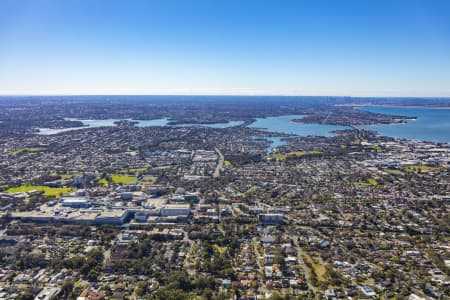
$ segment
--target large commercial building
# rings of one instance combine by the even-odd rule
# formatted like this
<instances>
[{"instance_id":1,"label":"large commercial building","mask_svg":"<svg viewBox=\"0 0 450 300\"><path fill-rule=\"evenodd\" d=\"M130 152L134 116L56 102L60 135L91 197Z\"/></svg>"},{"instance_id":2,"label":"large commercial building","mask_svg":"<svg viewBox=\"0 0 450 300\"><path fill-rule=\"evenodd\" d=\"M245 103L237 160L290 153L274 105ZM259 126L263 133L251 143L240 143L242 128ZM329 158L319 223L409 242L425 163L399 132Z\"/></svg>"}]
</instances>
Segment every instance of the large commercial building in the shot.
<instances>
[{"instance_id":1,"label":"large commercial building","mask_svg":"<svg viewBox=\"0 0 450 300\"><path fill-rule=\"evenodd\" d=\"M188 204L166 204L161 207L161 216L189 216L190 212L190 205Z\"/></svg>"},{"instance_id":2,"label":"large commercial building","mask_svg":"<svg viewBox=\"0 0 450 300\"><path fill-rule=\"evenodd\" d=\"M73 223L96 224L123 224L127 219L130 214L130 210L124 209L108 209L104 208L98 209L75 209L71 207L64 207L62 203L52 206L42 205L38 210L19 212L12 212L11 217L23 220L41 222L60 222Z\"/></svg>"},{"instance_id":3,"label":"large commercial building","mask_svg":"<svg viewBox=\"0 0 450 300\"><path fill-rule=\"evenodd\" d=\"M86 208L90 207L91 204L89 199L84 197L62 197L61 200L60 200L63 207L80 208Z\"/></svg>"},{"instance_id":4,"label":"large commercial building","mask_svg":"<svg viewBox=\"0 0 450 300\"><path fill-rule=\"evenodd\" d=\"M95 217L94 223L99 224L123 224L128 217L129 215L129 211L127 210L120 210L116 209L114 210L106 210L100 211L96 218Z\"/></svg>"},{"instance_id":5,"label":"large commercial building","mask_svg":"<svg viewBox=\"0 0 450 300\"><path fill-rule=\"evenodd\" d=\"M261 223L268 224L282 224L284 221L284 215L282 214L267 213L265 214L260 214L259 213L258 218Z\"/></svg>"}]
</instances>

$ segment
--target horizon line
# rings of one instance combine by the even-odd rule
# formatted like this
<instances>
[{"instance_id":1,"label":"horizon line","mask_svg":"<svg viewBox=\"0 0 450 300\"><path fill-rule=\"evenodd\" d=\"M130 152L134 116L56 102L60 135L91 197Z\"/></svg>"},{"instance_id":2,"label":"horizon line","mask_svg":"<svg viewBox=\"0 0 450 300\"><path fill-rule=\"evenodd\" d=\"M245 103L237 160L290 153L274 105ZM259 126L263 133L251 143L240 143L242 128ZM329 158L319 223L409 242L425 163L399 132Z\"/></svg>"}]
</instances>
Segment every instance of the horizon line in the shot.
<instances>
[{"instance_id":1,"label":"horizon line","mask_svg":"<svg viewBox=\"0 0 450 300\"><path fill-rule=\"evenodd\" d=\"M410 96L406 95L398 96L399 95L393 96L386 95L382 96L379 95L375 96L339 95L318 95L296 94L115 94L101 93L97 94L96 93L92 94L0 94L0 97L67 97L80 96L84 97L95 96L133 96L137 97L142 96L152 96L173 97L177 96L198 97L214 97L212 96L221 97L324 97L347 98L418 98L427 99L431 98L450 99L450 95L444 96Z\"/></svg>"}]
</instances>

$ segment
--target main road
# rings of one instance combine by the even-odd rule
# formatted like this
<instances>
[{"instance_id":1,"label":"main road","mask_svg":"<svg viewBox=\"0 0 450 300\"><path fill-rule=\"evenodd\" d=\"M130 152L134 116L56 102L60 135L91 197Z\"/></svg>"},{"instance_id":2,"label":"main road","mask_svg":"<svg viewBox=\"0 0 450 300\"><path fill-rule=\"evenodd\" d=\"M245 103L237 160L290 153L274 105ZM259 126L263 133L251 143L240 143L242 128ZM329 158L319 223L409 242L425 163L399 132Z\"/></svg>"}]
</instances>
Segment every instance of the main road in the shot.
<instances>
[{"instance_id":1,"label":"main road","mask_svg":"<svg viewBox=\"0 0 450 300\"><path fill-rule=\"evenodd\" d=\"M213 178L218 178L220 175L220 171L223 167L224 161L224 157L223 155L217 147L215 147L215 151L217 152L219 158L218 163L215 170L213 174Z\"/></svg>"}]
</instances>

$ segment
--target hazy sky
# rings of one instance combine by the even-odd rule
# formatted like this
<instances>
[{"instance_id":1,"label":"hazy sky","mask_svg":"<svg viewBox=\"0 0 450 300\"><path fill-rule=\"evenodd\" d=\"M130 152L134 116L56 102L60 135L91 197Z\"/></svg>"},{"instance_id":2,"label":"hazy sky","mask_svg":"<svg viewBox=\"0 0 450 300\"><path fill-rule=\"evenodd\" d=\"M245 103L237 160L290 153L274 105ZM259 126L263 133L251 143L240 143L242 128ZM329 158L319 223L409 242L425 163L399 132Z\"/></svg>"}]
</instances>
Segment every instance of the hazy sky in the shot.
<instances>
[{"instance_id":1,"label":"hazy sky","mask_svg":"<svg viewBox=\"0 0 450 300\"><path fill-rule=\"evenodd\" d=\"M204 1L186 0L137 1L57 0L52 1L30 0L0 0L0 94L239 94L424 96L450 96L450 0L308 0L283 1L245 0Z\"/></svg>"}]
</instances>

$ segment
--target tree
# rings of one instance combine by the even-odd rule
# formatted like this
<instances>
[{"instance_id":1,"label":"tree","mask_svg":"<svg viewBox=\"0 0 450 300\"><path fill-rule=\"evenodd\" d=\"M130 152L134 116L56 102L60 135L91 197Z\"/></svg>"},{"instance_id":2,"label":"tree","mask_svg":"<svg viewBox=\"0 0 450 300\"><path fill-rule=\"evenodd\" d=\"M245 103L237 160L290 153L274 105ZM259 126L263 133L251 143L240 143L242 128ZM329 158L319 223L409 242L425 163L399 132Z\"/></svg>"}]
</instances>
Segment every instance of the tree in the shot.
<instances>
[{"instance_id":1,"label":"tree","mask_svg":"<svg viewBox=\"0 0 450 300\"><path fill-rule=\"evenodd\" d=\"M95 260L95 261L99 263L102 262L103 258L103 253L99 248L95 248L91 250L87 253L87 259L91 258Z\"/></svg>"},{"instance_id":2,"label":"tree","mask_svg":"<svg viewBox=\"0 0 450 300\"><path fill-rule=\"evenodd\" d=\"M147 282L143 281L139 281L141 282L138 282L135 289L135 293L139 296L143 296L147 291L147 286L148 286Z\"/></svg>"},{"instance_id":3,"label":"tree","mask_svg":"<svg viewBox=\"0 0 450 300\"><path fill-rule=\"evenodd\" d=\"M17 299L20 300L33 300L34 298L33 294L29 291L24 291L26 292L21 293Z\"/></svg>"},{"instance_id":4,"label":"tree","mask_svg":"<svg viewBox=\"0 0 450 300\"><path fill-rule=\"evenodd\" d=\"M91 269L88 274L87 277L88 281L92 282L96 282L99 274L98 274L97 270L93 269Z\"/></svg>"},{"instance_id":5,"label":"tree","mask_svg":"<svg viewBox=\"0 0 450 300\"><path fill-rule=\"evenodd\" d=\"M73 282L69 280L66 280L63 284L61 288L61 294L62 298L67 299L71 294L73 290L74 286Z\"/></svg>"},{"instance_id":6,"label":"tree","mask_svg":"<svg viewBox=\"0 0 450 300\"><path fill-rule=\"evenodd\" d=\"M270 300L284 300L285 298L281 296L278 292L274 292L269 299Z\"/></svg>"},{"instance_id":7,"label":"tree","mask_svg":"<svg viewBox=\"0 0 450 300\"><path fill-rule=\"evenodd\" d=\"M190 299L189 294L184 291L180 289L172 289L168 287L163 287L165 288L160 288L157 292L152 295L151 299L162 299L181 300L185 300Z\"/></svg>"}]
</instances>

